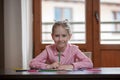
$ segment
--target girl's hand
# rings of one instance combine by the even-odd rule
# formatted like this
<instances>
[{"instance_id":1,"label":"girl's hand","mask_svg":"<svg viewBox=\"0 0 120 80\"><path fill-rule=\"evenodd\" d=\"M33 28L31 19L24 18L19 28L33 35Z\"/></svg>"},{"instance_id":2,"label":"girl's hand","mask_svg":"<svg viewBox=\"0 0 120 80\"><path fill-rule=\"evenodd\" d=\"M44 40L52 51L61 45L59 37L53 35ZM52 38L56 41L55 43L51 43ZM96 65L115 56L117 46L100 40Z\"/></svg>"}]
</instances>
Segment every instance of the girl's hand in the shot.
<instances>
[{"instance_id":1,"label":"girl's hand","mask_svg":"<svg viewBox=\"0 0 120 80\"><path fill-rule=\"evenodd\" d=\"M66 70L73 69L73 65L61 65L57 68L60 70Z\"/></svg>"},{"instance_id":2,"label":"girl's hand","mask_svg":"<svg viewBox=\"0 0 120 80\"><path fill-rule=\"evenodd\" d=\"M59 66L60 65L59 62L55 62L49 65L47 65L47 69L57 69Z\"/></svg>"}]
</instances>

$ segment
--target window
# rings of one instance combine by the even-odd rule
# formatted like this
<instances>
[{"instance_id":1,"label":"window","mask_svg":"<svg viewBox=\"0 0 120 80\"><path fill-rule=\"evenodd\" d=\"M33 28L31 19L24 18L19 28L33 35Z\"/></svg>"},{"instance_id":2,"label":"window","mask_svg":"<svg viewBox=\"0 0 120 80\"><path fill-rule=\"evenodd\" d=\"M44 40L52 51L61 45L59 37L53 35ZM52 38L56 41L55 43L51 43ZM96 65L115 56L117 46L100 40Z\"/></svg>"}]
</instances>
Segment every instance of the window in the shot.
<instances>
[{"instance_id":1,"label":"window","mask_svg":"<svg viewBox=\"0 0 120 80\"><path fill-rule=\"evenodd\" d=\"M117 34L118 31L120 31L120 22L119 24L120 20L120 11L113 11L113 15L114 19L116 22L114 30Z\"/></svg>"},{"instance_id":2,"label":"window","mask_svg":"<svg viewBox=\"0 0 120 80\"><path fill-rule=\"evenodd\" d=\"M101 11L100 10L101 14L100 12L101 16L101 25L100 29L101 33L101 39L100 43L103 44L120 44L120 36L119 38L120 34L120 11L119 13L120 9L120 1L119 0L111 1L105 0L101 0L101 7L100 5Z\"/></svg>"},{"instance_id":3,"label":"window","mask_svg":"<svg viewBox=\"0 0 120 80\"><path fill-rule=\"evenodd\" d=\"M61 8L57 8L56 6L55 11L55 21L59 21L67 19L70 21L72 20L72 9L70 8L63 8L65 7Z\"/></svg>"},{"instance_id":4,"label":"window","mask_svg":"<svg viewBox=\"0 0 120 80\"><path fill-rule=\"evenodd\" d=\"M54 22L55 21L59 21L63 20L68 19L68 20L70 23L72 31L72 35L73 34L71 39L70 42L71 43L81 44L85 44L86 42L86 35L85 20L85 1L83 0L82 1L80 0L75 1L71 0L60 0L62 1L58 0L59 1L53 0L42 0L42 44L49 44L53 43L53 41L51 35L51 30L53 29L51 29Z\"/></svg>"}]
</instances>

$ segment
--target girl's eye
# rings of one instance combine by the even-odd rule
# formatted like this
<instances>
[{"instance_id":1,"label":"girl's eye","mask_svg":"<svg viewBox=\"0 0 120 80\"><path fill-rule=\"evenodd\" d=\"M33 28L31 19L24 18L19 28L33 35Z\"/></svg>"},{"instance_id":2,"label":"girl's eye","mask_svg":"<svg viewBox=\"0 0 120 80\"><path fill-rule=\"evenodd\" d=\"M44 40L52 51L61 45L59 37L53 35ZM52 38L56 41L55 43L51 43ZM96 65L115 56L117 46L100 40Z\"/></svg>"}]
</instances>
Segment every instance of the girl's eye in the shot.
<instances>
[{"instance_id":1,"label":"girl's eye","mask_svg":"<svg viewBox=\"0 0 120 80\"><path fill-rule=\"evenodd\" d=\"M55 35L55 37L59 37L59 35Z\"/></svg>"},{"instance_id":2,"label":"girl's eye","mask_svg":"<svg viewBox=\"0 0 120 80\"><path fill-rule=\"evenodd\" d=\"M63 35L61 36L66 37L68 35Z\"/></svg>"},{"instance_id":3,"label":"girl's eye","mask_svg":"<svg viewBox=\"0 0 120 80\"><path fill-rule=\"evenodd\" d=\"M62 35L61 36L61 37L65 37L68 36L64 34ZM60 35L55 35L55 37L60 37Z\"/></svg>"}]
</instances>

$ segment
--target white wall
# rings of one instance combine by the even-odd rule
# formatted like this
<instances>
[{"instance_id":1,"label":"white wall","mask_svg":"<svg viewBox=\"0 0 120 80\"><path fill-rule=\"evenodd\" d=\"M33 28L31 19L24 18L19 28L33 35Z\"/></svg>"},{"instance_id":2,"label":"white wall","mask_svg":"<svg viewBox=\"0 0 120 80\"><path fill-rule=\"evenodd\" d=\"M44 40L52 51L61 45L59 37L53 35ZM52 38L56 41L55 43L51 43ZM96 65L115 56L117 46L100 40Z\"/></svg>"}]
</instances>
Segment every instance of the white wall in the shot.
<instances>
[{"instance_id":1,"label":"white wall","mask_svg":"<svg viewBox=\"0 0 120 80\"><path fill-rule=\"evenodd\" d=\"M32 0L21 0L21 8L22 12L21 10L22 16L21 14L22 18L22 52L23 56L22 54L23 62L22 60L23 64L23 68L29 68L29 65L28 67L29 64L30 59L31 61L32 56L33 52L32 54L33 50L33 46L32 41L33 43L32 39L33 41L32 37L33 33L33 21L32 6Z\"/></svg>"},{"instance_id":2,"label":"white wall","mask_svg":"<svg viewBox=\"0 0 120 80\"><path fill-rule=\"evenodd\" d=\"M22 18L23 14L27 14L23 12L22 13L22 9L23 9L25 8L21 6L22 4L21 5L21 0L4 0L4 29L5 45L5 69L23 68L24 68L28 67L23 65L27 65L32 56L32 41L31 36L33 36L28 34L31 32L32 35L31 29L32 29L32 25L27 25L30 23L28 22L32 23L32 22L29 22L32 21L33 20L27 21L27 23L26 23L23 24ZM26 42L28 41L29 45L28 44L24 46L26 47L27 46L26 51L28 52L23 51L23 48L22 48L24 45L21 43ZM23 34L23 30L24 30L23 25L26 29L30 29L25 33ZM25 55L27 54L27 56L29 52L29 56L23 57ZM23 35L27 35L26 36L26 38L23 38ZM26 63L22 62L25 60L26 60ZM25 20L31 19L31 18L26 17L29 18ZM30 1L32 0L28 0L26 1ZM32 14L31 12L30 14ZM24 52L24 55L23 54Z\"/></svg>"}]
</instances>

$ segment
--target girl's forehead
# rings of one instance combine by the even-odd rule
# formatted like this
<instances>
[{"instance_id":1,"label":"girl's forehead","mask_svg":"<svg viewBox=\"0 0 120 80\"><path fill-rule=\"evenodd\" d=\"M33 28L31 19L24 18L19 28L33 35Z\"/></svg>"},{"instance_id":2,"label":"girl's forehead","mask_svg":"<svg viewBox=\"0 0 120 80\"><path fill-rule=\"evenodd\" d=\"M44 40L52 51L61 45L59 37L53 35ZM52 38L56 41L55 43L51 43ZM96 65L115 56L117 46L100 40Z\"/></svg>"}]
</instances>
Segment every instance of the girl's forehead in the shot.
<instances>
[{"instance_id":1,"label":"girl's forehead","mask_svg":"<svg viewBox=\"0 0 120 80\"><path fill-rule=\"evenodd\" d=\"M66 33L67 31L64 27L60 26L59 26L55 28L54 31L55 32L62 32Z\"/></svg>"},{"instance_id":2,"label":"girl's forehead","mask_svg":"<svg viewBox=\"0 0 120 80\"><path fill-rule=\"evenodd\" d=\"M66 29L62 26L57 26L56 25L55 30L58 29L64 29L64 30Z\"/></svg>"}]
</instances>

